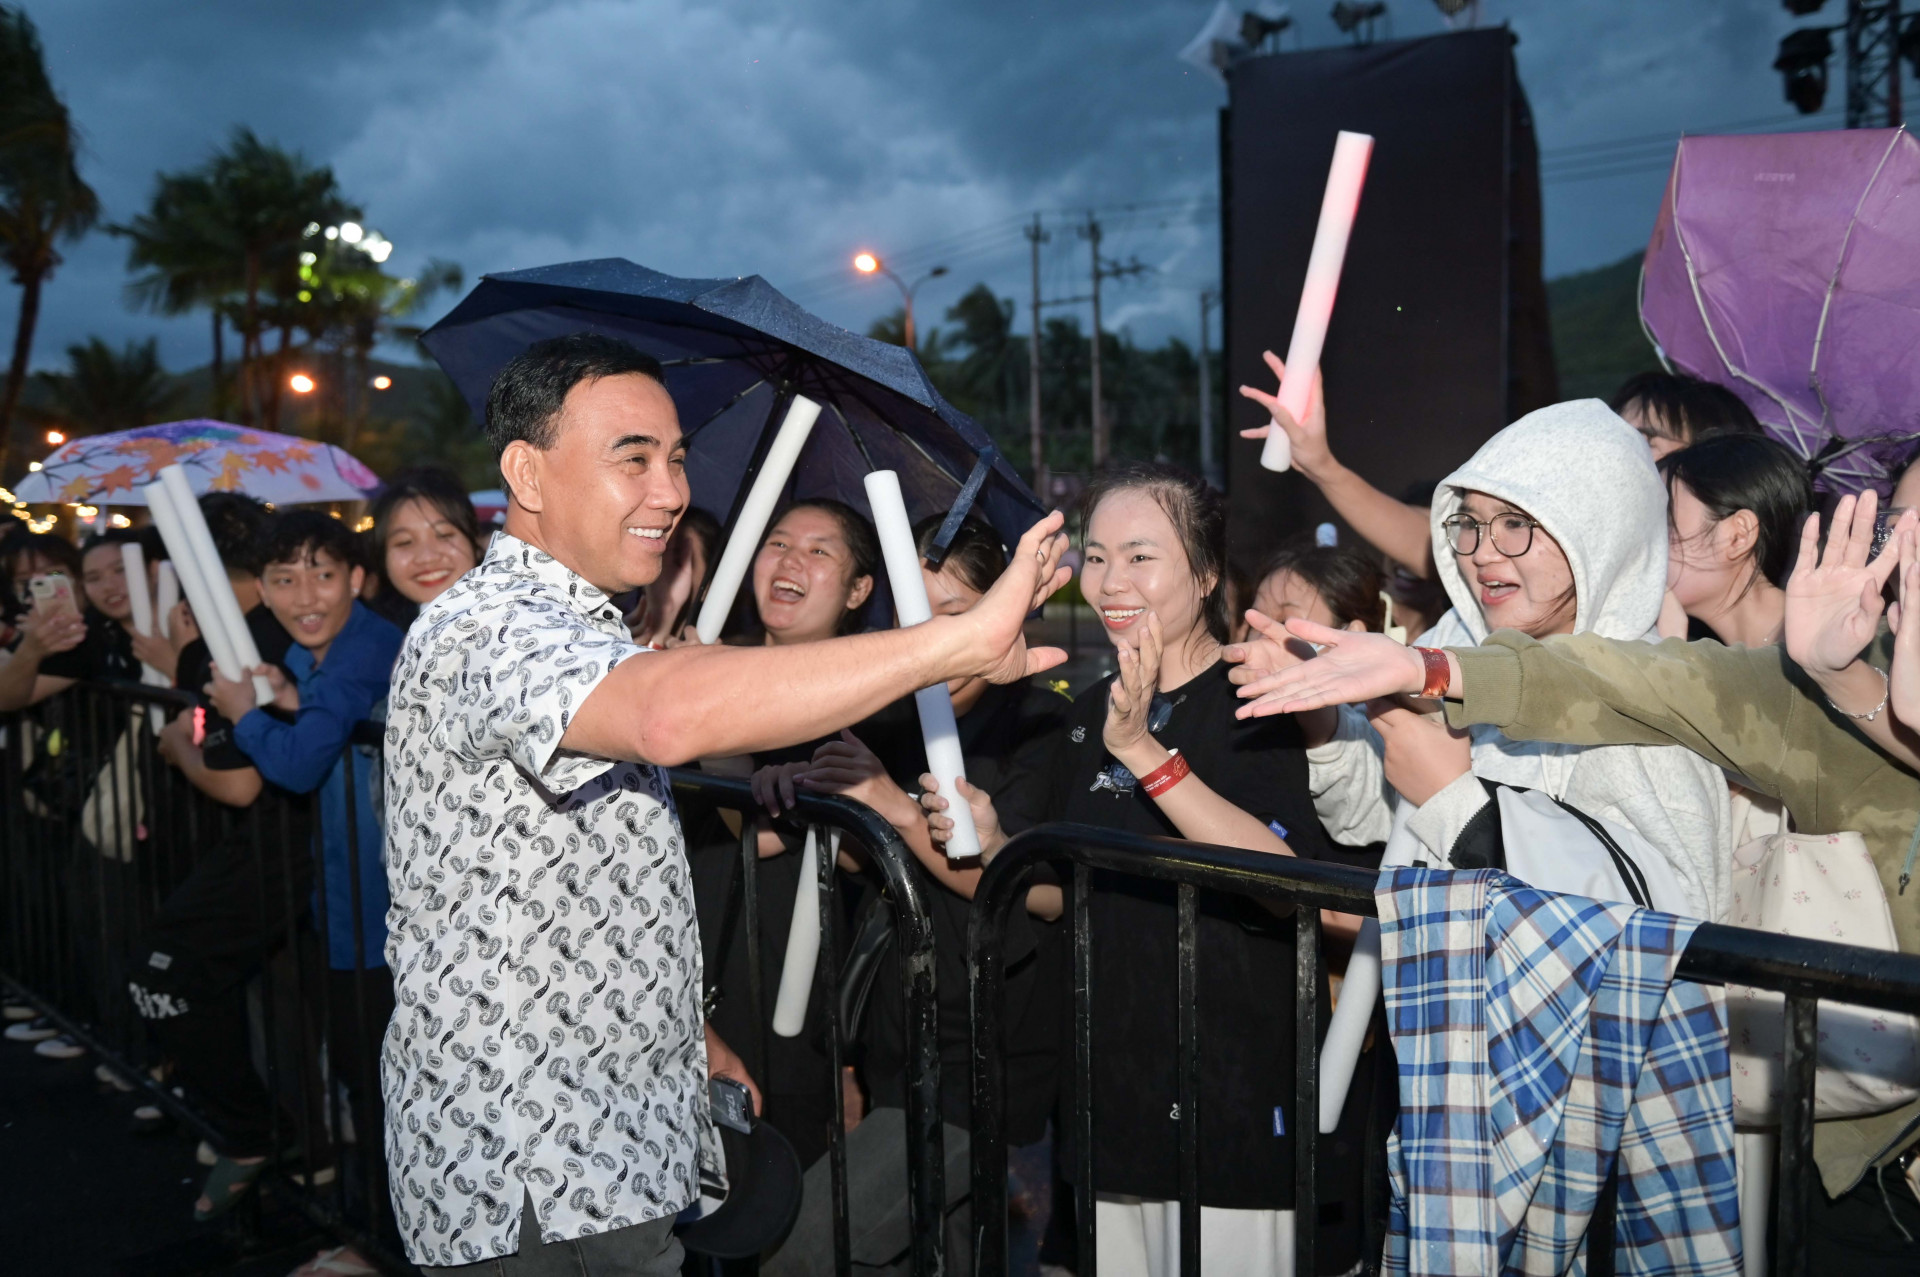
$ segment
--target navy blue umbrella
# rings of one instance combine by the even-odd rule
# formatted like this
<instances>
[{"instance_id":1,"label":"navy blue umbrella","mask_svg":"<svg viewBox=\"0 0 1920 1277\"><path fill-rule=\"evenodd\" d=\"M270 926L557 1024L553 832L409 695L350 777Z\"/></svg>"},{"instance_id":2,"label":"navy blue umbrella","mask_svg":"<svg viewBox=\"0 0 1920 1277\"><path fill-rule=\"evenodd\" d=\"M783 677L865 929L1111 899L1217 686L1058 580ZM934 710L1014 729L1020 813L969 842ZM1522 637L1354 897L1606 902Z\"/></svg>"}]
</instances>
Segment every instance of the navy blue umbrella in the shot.
<instances>
[{"instance_id":1,"label":"navy blue umbrella","mask_svg":"<svg viewBox=\"0 0 1920 1277\"><path fill-rule=\"evenodd\" d=\"M486 276L464 300L422 336L423 343L480 416L493 379L508 361L538 340L586 331L617 337L660 359L689 444L688 475L695 503L730 525L794 394L817 400L824 408L790 480L789 498L833 497L869 514L863 476L877 468L897 471L913 519L970 506L1010 545L1047 511L978 424L943 400L910 350L846 331L804 311L756 275L733 279L683 279L665 275L616 257Z\"/></svg>"}]
</instances>

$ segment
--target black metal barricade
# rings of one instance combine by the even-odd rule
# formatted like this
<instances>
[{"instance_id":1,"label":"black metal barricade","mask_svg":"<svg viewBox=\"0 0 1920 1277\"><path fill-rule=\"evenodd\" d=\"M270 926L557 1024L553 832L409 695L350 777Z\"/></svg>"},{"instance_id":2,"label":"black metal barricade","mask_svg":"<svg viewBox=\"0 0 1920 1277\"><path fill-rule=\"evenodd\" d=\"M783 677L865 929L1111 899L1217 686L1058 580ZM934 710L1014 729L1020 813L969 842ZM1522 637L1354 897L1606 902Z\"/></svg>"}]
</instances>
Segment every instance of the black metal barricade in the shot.
<instances>
[{"instance_id":1,"label":"black metal barricade","mask_svg":"<svg viewBox=\"0 0 1920 1277\"><path fill-rule=\"evenodd\" d=\"M895 943L906 1000L906 1114L910 1256L914 1277L937 1277L944 1272L944 1228L945 1180L933 930L922 885L910 866L912 854L895 830L873 810L853 800L821 794L801 794L791 815L800 822L822 829L836 829L862 844L894 908ZM819 859L820 950L814 995L822 1000L834 1088L834 1112L829 1149L832 1184L836 1273L851 1273L843 1096L841 1091L842 1039L836 981L842 962L835 859L822 843ZM761 902L757 885L758 855L751 818L757 811L748 781L677 769L671 772L677 800L730 808L742 813L741 861L744 889L744 926L748 951L750 1017L757 1026L767 1024L758 945ZM764 1040L747 1059L767 1060Z\"/></svg>"},{"instance_id":2,"label":"black metal barricade","mask_svg":"<svg viewBox=\"0 0 1920 1277\"><path fill-rule=\"evenodd\" d=\"M0 980L188 1130L218 1143L223 1133L196 1101L153 1072L163 1056L129 994L130 950L171 894L215 848L217 829L240 839L256 865L313 856L312 873L257 873L255 911L278 937L246 981L254 1061L268 1092L276 1196L393 1272L411 1270L394 1252L375 1061L389 1005L369 1006L386 969L365 966L366 938L385 934L385 917L367 915L359 886L362 856L382 853L359 844L357 783L381 768L379 726L362 723L345 753L344 822L353 966L335 971L330 959L322 803L277 807L263 820L257 805L238 817L192 785L158 750L157 725L195 705L189 694L130 684L81 684L23 712L0 716ZM908 850L888 823L857 801L807 794L793 814L822 830L837 830L862 847L890 899L906 1002L908 1179L913 1273L933 1277L944 1272L944 1177L933 929ZM842 946L833 857L821 855L822 950L817 970L834 1064L835 1120L831 1140L837 1270L850 1271L836 979ZM756 807L745 782L679 770L672 777L678 801L740 811L749 830ZM757 862L750 841L744 863L748 943L758 947ZM763 1020L757 953L750 999L757 1023Z\"/></svg>"},{"instance_id":3,"label":"black metal barricade","mask_svg":"<svg viewBox=\"0 0 1920 1277\"><path fill-rule=\"evenodd\" d=\"M987 868L976 890L968 937L972 1031L972 1187L976 1272L995 1277L1007 1272L1007 1168L1004 1049L1004 930L1032 870L1044 861L1070 868L1067 910L1073 949L1076 1190L1079 1277L1096 1277L1093 1149L1090 874L1096 870L1177 884L1178 1023L1178 1172L1182 1277L1200 1274L1199 1080L1197 894L1202 889L1295 904L1296 934L1295 1273L1316 1273L1316 1150L1319 1126L1317 989L1322 979L1319 909L1375 916L1374 874L1346 866L1069 824L1051 824L1012 838ZM1786 1085L1777 1180L1776 1273L1797 1277L1807 1273L1807 1219L1817 1175L1812 1149L1818 998L1902 1012L1920 1012L1920 957L1795 938L1716 924L1701 924L1676 969L1679 977L1714 984L1735 981L1786 994ZM1587 1271L1595 1277L1612 1277L1614 1255L1605 1247L1590 1255ZM1589 1237L1609 1235L1610 1196L1596 1211ZM1764 1228L1751 1244L1764 1244Z\"/></svg>"}]
</instances>

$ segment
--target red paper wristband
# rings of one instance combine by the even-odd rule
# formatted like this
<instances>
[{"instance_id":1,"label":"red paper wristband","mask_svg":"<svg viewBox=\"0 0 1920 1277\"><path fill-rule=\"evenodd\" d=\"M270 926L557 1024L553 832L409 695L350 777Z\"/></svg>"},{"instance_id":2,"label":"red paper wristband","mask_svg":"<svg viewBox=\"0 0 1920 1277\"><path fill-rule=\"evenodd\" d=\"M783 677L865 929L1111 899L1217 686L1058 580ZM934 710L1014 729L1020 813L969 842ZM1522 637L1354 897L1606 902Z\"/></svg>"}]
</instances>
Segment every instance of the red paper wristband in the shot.
<instances>
[{"instance_id":1,"label":"red paper wristband","mask_svg":"<svg viewBox=\"0 0 1920 1277\"><path fill-rule=\"evenodd\" d=\"M1191 774L1191 768L1187 760L1177 750L1173 750L1169 759L1160 766L1140 779L1140 787L1149 796L1155 796L1169 789Z\"/></svg>"},{"instance_id":2,"label":"red paper wristband","mask_svg":"<svg viewBox=\"0 0 1920 1277\"><path fill-rule=\"evenodd\" d=\"M1417 647L1413 650L1421 655L1425 674L1425 682L1419 694L1421 698L1434 699L1443 697L1450 682L1450 668L1446 652L1441 649Z\"/></svg>"}]
</instances>

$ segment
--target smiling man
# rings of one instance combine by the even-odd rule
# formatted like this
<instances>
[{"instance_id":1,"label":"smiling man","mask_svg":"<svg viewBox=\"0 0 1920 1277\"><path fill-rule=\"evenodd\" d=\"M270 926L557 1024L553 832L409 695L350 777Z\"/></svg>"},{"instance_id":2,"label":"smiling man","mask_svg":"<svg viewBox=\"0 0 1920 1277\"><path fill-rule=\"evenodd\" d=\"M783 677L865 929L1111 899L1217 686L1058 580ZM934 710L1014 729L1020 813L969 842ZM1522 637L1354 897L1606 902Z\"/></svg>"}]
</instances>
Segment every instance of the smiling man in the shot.
<instances>
[{"instance_id":1,"label":"smiling man","mask_svg":"<svg viewBox=\"0 0 1920 1277\"><path fill-rule=\"evenodd\" d=\"M698 757L776 748L829 734L932 682L975 675L1007 683L1058 663L1063 653L1025 648L1024 617L1066 580L1058 514L1030 528L1002 579L966 614L800 647L685 647L657 652L634 645L610 596L654 581L669 534L689 504L681 431L657 361L612 338L581 334L535 344L501 371L488 398L486 428L511 498L505 526L478 567L426 606L408 634L394 675L387 741L387 819L392 897L387 954L399 1004L386 1038L382 1070L394 1204L409 1259L435 1269L522 1273L568 1270L669 1275L681 1264L671 1219L695 1197L698 1165L713 1147L705 1089L711 1071L745 1077L738 1060L700 1020L701 959L685 854L664 768Z\"/></svg>"}]
</instances>

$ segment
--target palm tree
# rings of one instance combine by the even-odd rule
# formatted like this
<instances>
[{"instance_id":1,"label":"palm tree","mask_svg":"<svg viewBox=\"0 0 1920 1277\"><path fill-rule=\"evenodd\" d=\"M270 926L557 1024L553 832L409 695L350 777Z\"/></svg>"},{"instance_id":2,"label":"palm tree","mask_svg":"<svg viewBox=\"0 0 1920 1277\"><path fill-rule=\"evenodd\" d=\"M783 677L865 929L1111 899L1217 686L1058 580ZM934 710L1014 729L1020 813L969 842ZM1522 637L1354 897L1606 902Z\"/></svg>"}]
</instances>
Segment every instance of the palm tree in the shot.
<instances>
[{"instance_id":1,"label":"palm tree","mask_svg":"<svg viewBox=\"0 0 1920 1277\"><path fill-rule=\"evenodd\" d=\"M160 174L147 210L128 223L109 227L110 232L131 240L127 264L134 277L125 288L130 305L166 315L180 315L203 306L210 311L212 331L212 391L215 416L225 415L224 323L231 299L241 291L243 274L239 256L228 239L215 189L206 173Z\"/></svg>"},{"instance_id":2,"label":"palm tree","mask_svg":"<svg viewBox=\"0 0 1920 1277\"><path fill-rule=\"evenodd\" d=\"M36 374L36 380L44 389L48 407L41 414L73 437L125 429L169 419L181 398L181 389L160 365L156 339L127 343L119 352L95 335L85 342L67 347L68 371Z\"/></svg>"},{"instance_id":3,"label":"palm tree","mask_svg":"<svg viewBox=\"0 0 1920 1277\"><path fill-rule=\"evenodd\" d=\"M0 254L21 287L20 311L10 365L0 399L0 471L4 471L15 411L26 377L43 285L62 260L57 245L81 237L99 217L99 199L78 173L76 129L47 75L43 52L35 27L22 11L0 6Z\"/></svg>"}]
</instances>

